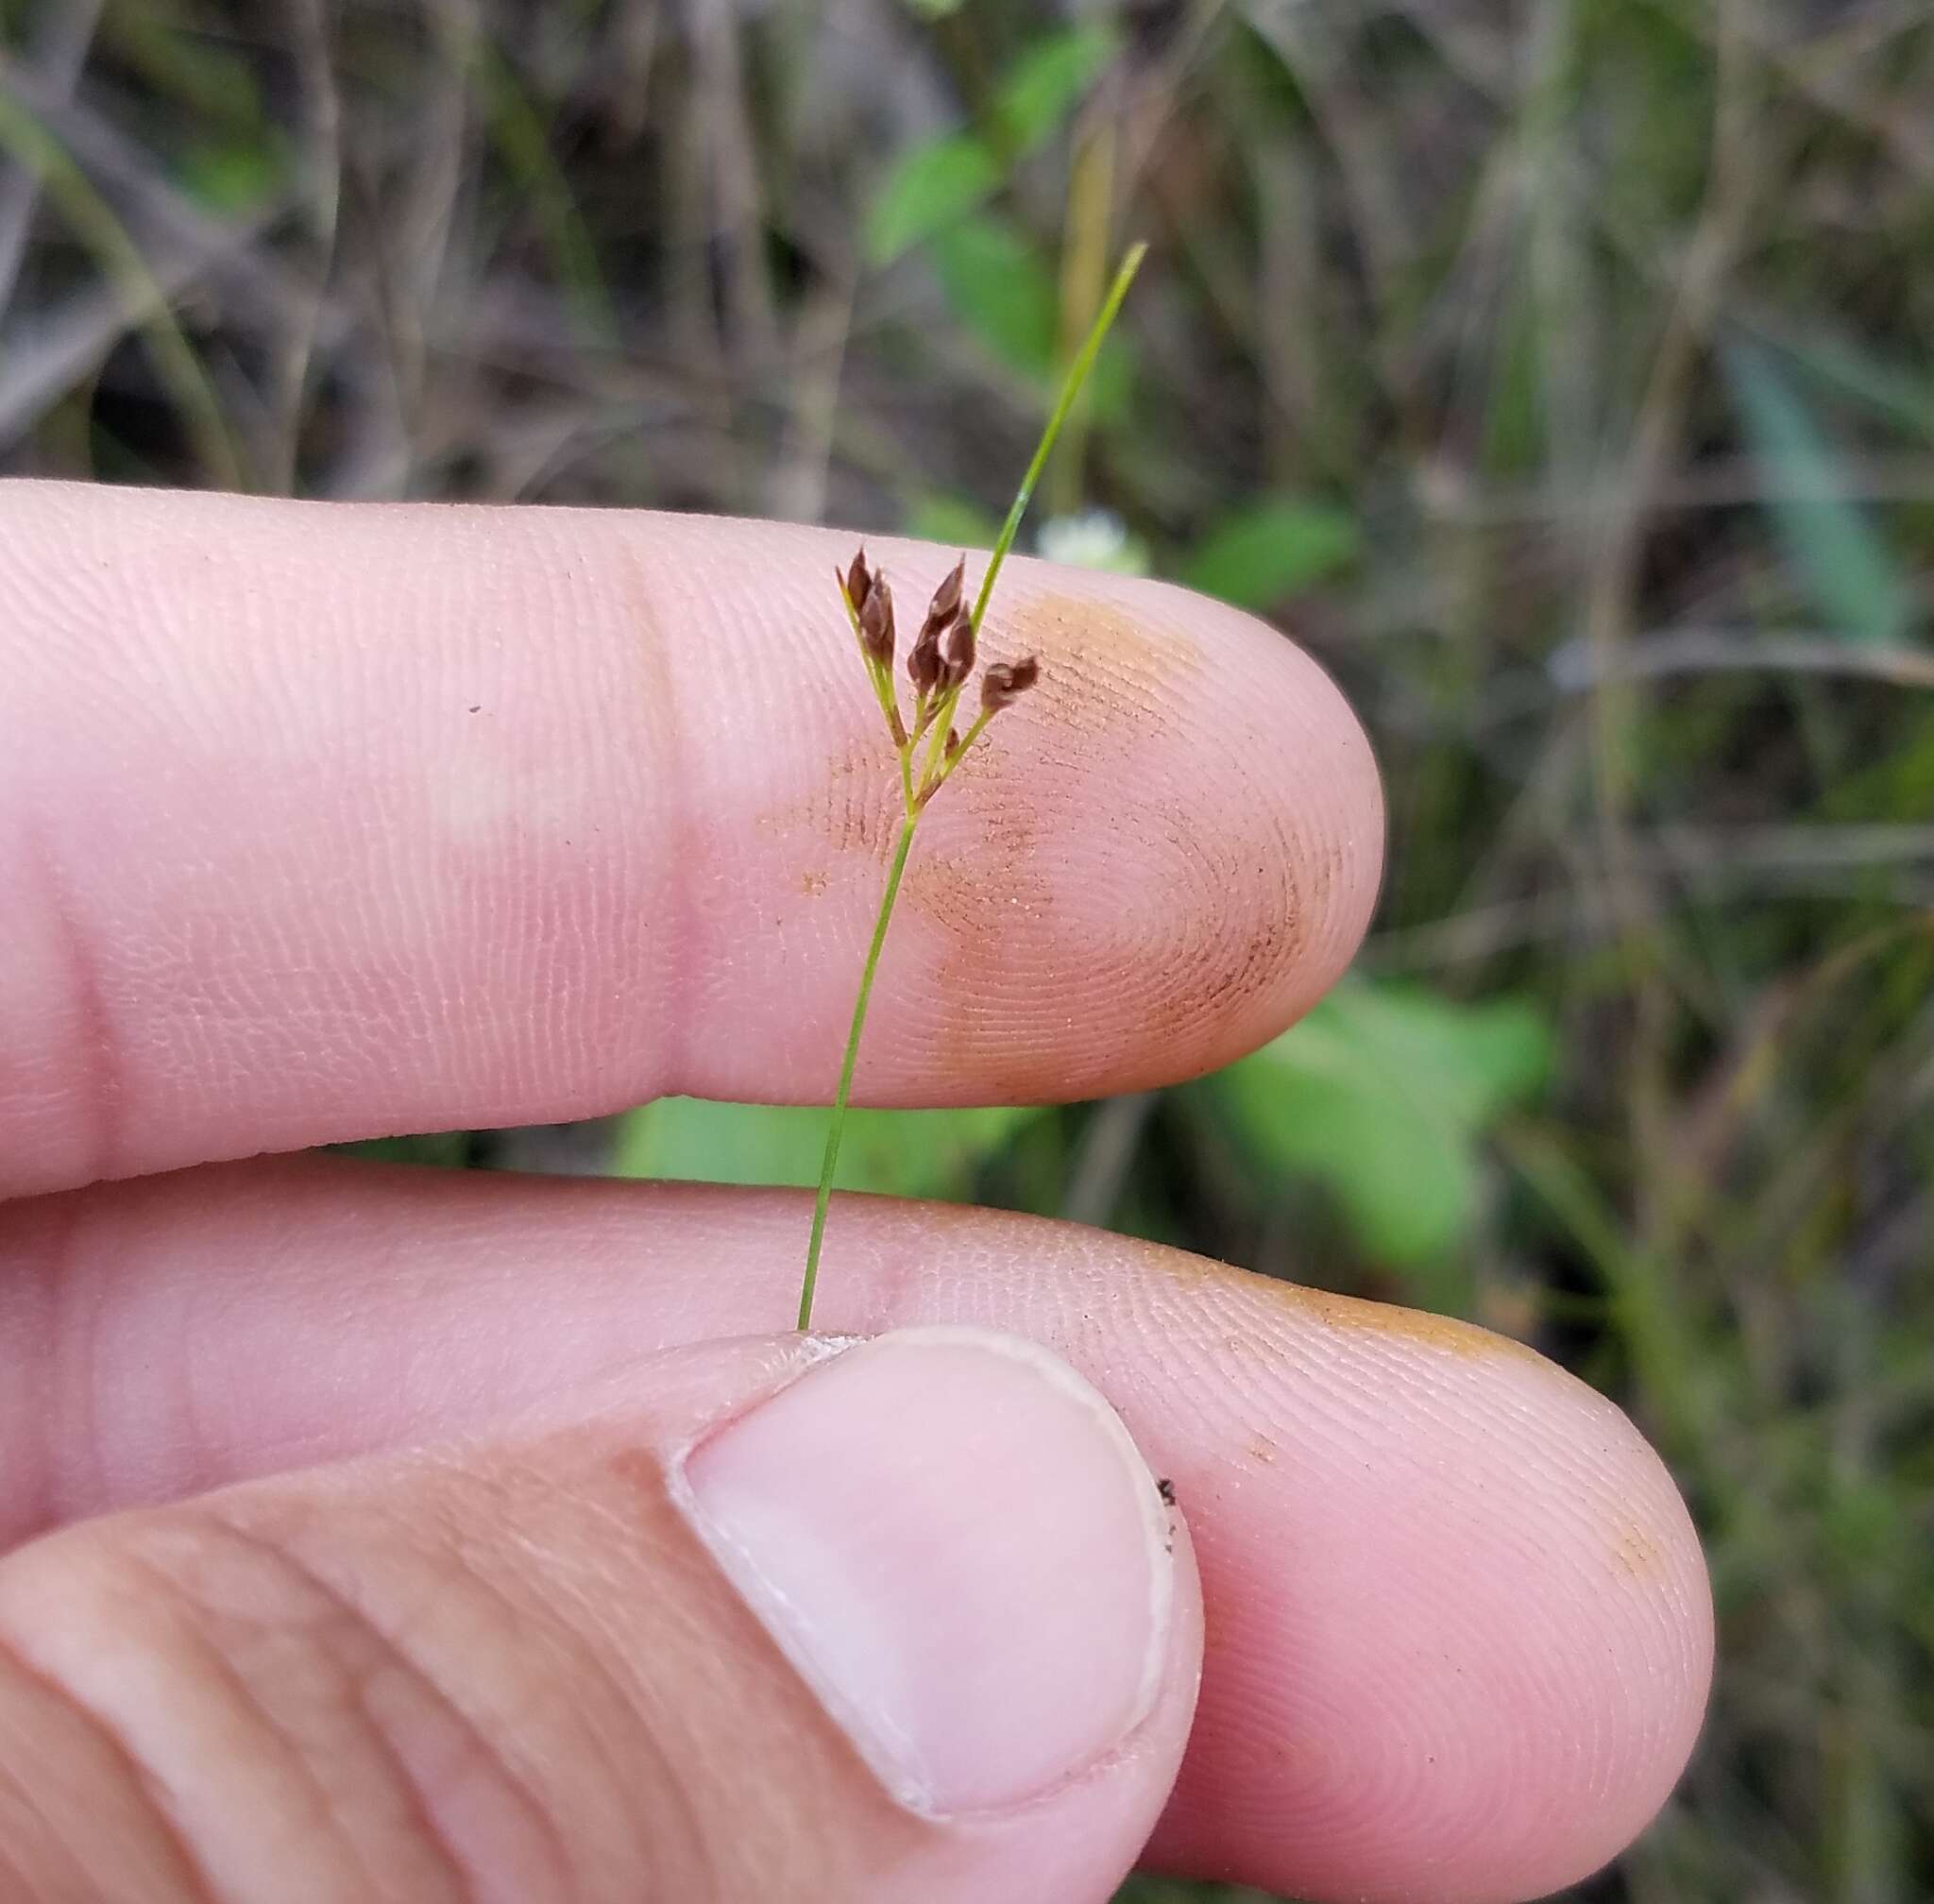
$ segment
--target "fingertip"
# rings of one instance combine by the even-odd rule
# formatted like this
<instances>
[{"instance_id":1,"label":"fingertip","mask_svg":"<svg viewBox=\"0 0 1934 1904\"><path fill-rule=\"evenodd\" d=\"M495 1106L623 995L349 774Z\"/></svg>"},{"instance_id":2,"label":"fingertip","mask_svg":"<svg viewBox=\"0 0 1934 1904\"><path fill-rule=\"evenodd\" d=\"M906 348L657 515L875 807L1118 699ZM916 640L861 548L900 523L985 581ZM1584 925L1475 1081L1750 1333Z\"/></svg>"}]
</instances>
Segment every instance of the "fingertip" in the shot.
<instances>
[{"instance_id":1,"label":"fingertip","mask_svg":"<svg viewBox=\"0 0 1934 1904\"><path fill-rule=\"evenodd\" d=\"M587 1116L668 1092L782 1103L829 1098L903 805L896 763L827 569L853 554L848 532L615 512L423 510L30 488L8 499L21 534L0 586L67 638L22 652L32 769L0 786L0 852L33 899L0 1021L21 1055L0 1102L10 1187L22 1192L355 1136ZM879 978L857 1096L879 1104L1042 1102L1148 1087L1211 1070L1280 1031L1333 981L1365 932L1381 870L1382 809L1364 732L1321 668L1265 623L1166 585L1017 559L1002 576L980 646L984 665L1040 655L1042 679L1000 716L925 816ZM875 538L871 551L908 602L928 599L957 552ZM77 654L103 675L111 693L76 692Z\"/></svg>"},{"instance_id":2,"label":"fingertip","mask_svg":"<svg viewBox=\"0 0 1934 1904\"><path fill-rule=\"evenodd\" d=\"M644 1358L617 1381L546 1399L500 1435L274 1476L168 1507L90 1519L0 1561L0 1817L18 1825L0 1860L37 1896L364 1896L375 1871L400 1896L837 1897L859 1903L1108 1896L1126 1874L1157 1818L1185 1744L1201 1640L1194 1572L1141 1454L1099 1391L1036 1343L983 1328L931 1327L872 1338L739 1337Z\"/></svg>"},{"instance_id":3,"label":"fingertip","mask_svg":"<svg viewBox=\"0 0 1934 1904\"><path fill-rule=\"evenodd\" d=\"M1024 646L1038 646L1047 670L1066 670L1069 692L1040 704L1044 722L1059 726L1043 750L1059 760L1086 756L1114 783L1113 809L1141 809L1136 838L1155 889L1188 894L1202 910L1169 947L1178 972L1194 974L1221 1026L1215 1062L1282 1028L1333 982L1359 946L1377 895L1383 854L1381 786L1366 733L1332 679L1295 639L1254 615L1164 581L1098 577L1086 597L1059 591L1052 572L1027 575L1010 606Z\"/></svg>"},{"instance_id":4,"label":"fingertip","mask_svg":"<svg viewBox=\"0 0 1934 1904\"><path fill-rule=\"evenodd\" d=\"M1230 1062L1294 1023L1338 978L1363 939L1379 891L1383 807L1366 732L1329 675L1284 634L1246 613L1168 584L1015 561L1004 575L982 642L990 660L1037 654L1041 681L990 728L981 757L935 803L905 890L929 970L936 970L916 1048L945 1057L937 1071L959 1089L1015 1101L1093 1096L1173 1082ZM891 1097L903 1088L890 1059L871 1066L874 1089Z\"/></svg>"},{"instance_id":5,"label":"fingertip","mask_svg":"<svg viewBox=\"0 0 1934 1904\"><path fill-rule=\"evenodd\" d=\"M905 1324L975 1323L1035 1337L1102 1389L1178 1502L1177 1633L1195 1646L1191 1529L1208 1610L1208 1664L1193 1728L1174 1692L1128 1747L1143 1773L1081 1785L1083 1830L1141 1803L1185 1729L1189 1753L1154 1847L1165 1866L1315 1898L1499 1900L1544 1894L1611 1858L1652 1816L1686 1761L1712 1674L1711 1599L1693 1526L1664 1465L1623 1414L1519 1343L1439 1317L1310 1291L1133 1240L1008 1214L860 1198L839 1207L820 1312L832 1329L874 1334ZM21 1417L20 1493L77 1516L359 1450L500 1434L505 1420L594 1383L615 1411L681 1393L698 1419L721 1389L719 1349L792 1316L807 1207L795 1194L402 1171L334 1157L130 1183L46 1215L37 1232L84 1300L60 1306L88 1324L89 1356L60 1358L93 1412L86 1470L37 1483L33 1425L60 1397ZM674 1343L712 1343L674 1391ZM756 1366L801 1352L789 1337L758 1339ZM33 1308L13 1361L32 1370ZM1173 1687L1193 1691L1195 1664L1177 1656ZM182 1426L181 1395L205 1404Z\"/></svg>"},{"instance_id":6,"label":"fingertip","mask_svg":"<svg viewBox=\"0 0 1934 1904\"><path fill-rule=\"evenodd\" d=\"M1206 1689L1192 1752L1155 1849L1164 1866L1199 1870L1215 1846L1240 1846L1239 1878L1313 1896L1477 1904L1539 1896L1579 1880L1620 1852L1661 1808L1690 1756L1704 1715L1714 1655L1710 1588L1693 1523L1666 1466L1620 1409L1542 1357L1504 1338L1440 1318L1292 1290L1275 1300L1286 1352L1238 1384L1231 1413L1302 1423L1283 1446L1251 1434L1213 1479L1239 1488L1246 1538L1203 1555L1219 1661L1230 1664ZM1235 1772L1262 1755L1274 1760L1269 1777Z\"/></svg>"}]
</instances>

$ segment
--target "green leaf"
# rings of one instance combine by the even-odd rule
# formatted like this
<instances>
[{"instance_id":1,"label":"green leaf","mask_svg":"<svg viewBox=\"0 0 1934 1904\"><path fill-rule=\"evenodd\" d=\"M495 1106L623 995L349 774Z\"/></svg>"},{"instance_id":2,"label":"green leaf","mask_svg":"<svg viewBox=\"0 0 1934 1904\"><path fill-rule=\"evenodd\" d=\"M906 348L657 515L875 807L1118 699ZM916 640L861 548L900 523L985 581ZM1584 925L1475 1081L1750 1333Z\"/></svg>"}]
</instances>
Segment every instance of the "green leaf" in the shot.
<instances>
[{"instance_id":1,"label":"green leaf","mask_svg":"<svg viewBox=\"0 0 1934 1904\"><path fill-rule=\"evenodd\" d=\"M1911 600L1901 571L1869 518L1848 493L1839 458L1817 426L1810 412L1767 354L1751 345L1735 344L1723 353L1748 441L1773 479L1769 515L1794 580L1824 618L1830 631L1854 643L1889 646L1903 638L1911 614Z\"/></svg>"},{"instance_id":2,"label":"green leaf","mask_svg":"<svg viewBox=\"0 0 1934 1904\"><path fill-rule=\"evenodd\" d=\"M1440 1260L1467 1236L1478 1204L1481 1138L1505 1110L1535 1096L1548 1072L1552 1041L1548 1027L1534 1006L1510 999L1467 1007L1417 988L1353 980L1338 988L1301 1025L1202 1086L1253 1163L1265 1170L1320 1180L1333 1194L1350 1229L1367 1254L1399 1268L1419 1268Z\"/></svg>"},{"instance_id":3,"label":"green leaf","mask_svg":"<svg viewBox=\"0 0 1934 1904\"><path fill-rule=\"evenodd\" d=\"M934 238L930 246L946 300L956 318L1002 364L1047 389L1057 379L1060 311L1058 287L1052 266L1016 224L993 213L966 218ZM1133 372L1129 342L1117 332L1105 342L1091 377L1085 399L1096 419L1119 417L1128 401Z\"/></svg>"},{"instance_id":4,"label":"green leaf","mask_svg":"<svg viewBox=\"0 0 1934 1904\"><path fill-rule=\"evenodd\" d=\"M1179 577L1189 586L1244 607L1262 609L1347 566L1357 554L1361 539L1355 519L1346 512L1319 502L1285 495L1265 497L1247 505L1213 526L1182 567Z\"/></svg>"},{"instance_id":5,"label":"green leaf","mask_svg":"<svg viewBox=\"0 0 1934 1904\"><path fill-rule=\"evenodd\" d=\"M868 252L876 264L888 264L911 246L941 231L985 201L1000 183L1000 167L982 143L973 135L961 131L909 149L895 162L867 216L866 232Z\"/></svg>"},{"instance_id":6,"label":"green leaf","mask_svg":"<svg viewBox=\"0 0 1934 1904\"><path fill-rule=\"evenodd\" d=\"M613 1174L628 1177L810 1187L817 1183L825 1144L827 1113L820 1108L757 1106L668 1097L632 1112L623 1119L614 1158ZM855 1111L847 1116L836 1181L838 1188L956 1200L970 1196L977 1170L1026 1123L1046 1114L1038 1107L995 1107L929 1112Z\"/></svg>"},{"instance_id":7,"label":"green leaf","mask_svg":"<svg viewBox=\"0 0 1934 1904\"><path fill-rule=\"evenodd\" d=\"M868 252L875 265L890 263L912 246L942 232L991 197L1003 180L1004 166L981 138L963 129L912 147L895 161L871 208L865 228ZM1086 26L1049 36L1024 53L1001 81L992 112L1006 147L1016 157L1037 144L1055 129L1113 51L1114 36L1103 26Z\"/></svg>"},{"instance_id":8,"label":"green leaf","mask_svg":"<svg viewBox=\"0 0 1934 1904\"><path fill-rule=\"evenodd\" d=\"M1054 366L1059 308L1057 287L1047 264L1021 230L1009 221L992 215L966 218L934 239L932 248L946 300L957 317L1001 361L1027 376L1046 380Z\"/></svg>"},{"instance_id":9,"label":"green leaf","mask_svg":"<svg viewBox=\"0 0 1934 1904\"><path fill-rule=\"evenodd\" d=\"M1115 35L1102 24L1090 23L1043 37L1023 52L1002 78L994 103L994 118L1017 156L1033 148L1056 129L1112 56L1117 43Z\"/></svg>"}]
</instances>

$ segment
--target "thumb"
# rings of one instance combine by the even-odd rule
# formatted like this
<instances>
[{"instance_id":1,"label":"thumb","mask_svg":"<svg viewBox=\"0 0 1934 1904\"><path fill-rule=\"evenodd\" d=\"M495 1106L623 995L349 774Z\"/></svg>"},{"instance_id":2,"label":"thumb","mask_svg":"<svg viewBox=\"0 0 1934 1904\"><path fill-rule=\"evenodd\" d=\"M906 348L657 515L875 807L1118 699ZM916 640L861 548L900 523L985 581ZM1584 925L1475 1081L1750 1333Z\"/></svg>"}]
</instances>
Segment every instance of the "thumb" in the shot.
<instances>
[{"instance_id":1,"label":"thumb","mask_svg":"<svg viewBox=\"0 0 1934 1904\"><path fill-rule=\"evenodd\" d=\"M976 1329L925 1327L854 1344L790 1336L682 1349L629 1372L592 1416L555 1414L488 1445L365 1459L70 1527L0 1561L0 1896L28 1900L298 1900L303 1904L416 1900L856 1899L1106 1899L1152 1829L1179 1763L1194 1701L1201 1641L1198 1588L1186 1538L1113 1411L1077 1376L1035 1344Z\"/></svg>"}]
</instances>

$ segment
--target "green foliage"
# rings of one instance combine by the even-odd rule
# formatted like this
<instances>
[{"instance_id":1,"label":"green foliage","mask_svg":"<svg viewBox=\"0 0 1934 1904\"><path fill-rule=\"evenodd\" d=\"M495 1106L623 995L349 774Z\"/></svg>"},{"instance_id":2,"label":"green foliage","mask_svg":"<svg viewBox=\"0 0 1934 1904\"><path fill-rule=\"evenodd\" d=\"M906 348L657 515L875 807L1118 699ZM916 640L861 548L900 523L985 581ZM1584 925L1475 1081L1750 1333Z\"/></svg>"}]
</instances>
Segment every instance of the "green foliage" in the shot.
<instances>
[{"instance_id":1,"label":"green foliage","mask_svg":"<svg viewBox=\"0 0 1934 1904\"><path fill-rule=\"evenodd\" d=\"M1011 156L1022 156L1048 139L1069 114L1115 51L1116 36L1101 23L1086 23L1040 39L1019 57L1001 80L992 114L1001 141Z\"/></svg>"},{"instance_id":2,"label":"green foliage","mask_svg":"<svg viewBox=\"0 0 1934 1904\"><path fill-rule=\"evenodd\" d=\"M1371 1259L1399 1269L1429 1266L1468 1238L1479 1203L1481 1139L1502 1113L1534 1097L1550 1069L1552 1040L1542 1015L1529 1004L1509 999L1467 1007L1417 988L1354 980L1340 986L1291 1031L1201 1086L1254 1163L1267 1172L1319 1179L1333 1194L1357 1241Z\"/></svg>"},{"instance_id":3,"label":"green foliage","mask_svg":"<svg viewBox=\"0 0 1934 1904\"><path fill-rule=\"evenodd\" d=\"M908 149L891 168L870 210L866 225L867 251L876 264L887 264L918 243L935 237L987 202L1005 181L1008 166L1047 139L1061 124L1113 50L1113 37L1099 26L1083 26L1048 35L1022 53L999 83L986 137L970 130L954 131Z\"/></svg>"},{"instance_id":4,"label":"green foliage","mask_svg":"<svg viewBox=\"0 0 1934 1904\"><path fill-rule=\"evenodd\" d=\"M951 314L1000 363L1045 390L1053 380L1059 341L1060 292L1051 267L1040 249L1012 221L992 213L964 218L932 238L930 247ZM1093 414L1105 418L1119 417L1126 406L1134 373L1128 347L1118 333L1104 345L1089 382L1087 400Z\"/></svg>"},{"instance_id":5,"label":"green foliage","mask_svg":"<svg viewBox=\"0 0 1934 1904\"><path fill-rule=\"evenodd\" d=\"M1355 518L1336 507L1292 496L1279 494L1245 503L1212 525L1181 567L1179 578L1189 586L1244 607L1263 609L1348 567L1359 553L1360 538Z\"/></svg>"},{"instance_id":6,"label":"green foliage","mask_svg":"<svg viewBox=\"0 0 1934 1904\"><path fill-rule=\"evenodd\" d=\"M628 1177L812 1187L817 1182L825 1146L826 1113L817 1108L759 1106L672 1097L634 1110L622 1120L613 1163L614 1174ZM953 1200L966 1198L985 1164L1030 1122L1046 1114L1036 1108L995 1107L922 1112L852 1111L847 1114L835 1182L841 1189Z\"/></svg>"},{"instance_id":7,"label":"green foliage","mask_svg":"<svg viewBox=\"0 0 1934 1904\"><path fill-rule=\"evenodd\" d=\"M943 230L991 197L1002 179L1000 165L985 144L973 134L954 133L908 150L893 166L869 213L866 230L868 253L876 264L888 264L917 243Z\"/></svg>"},{"instance_id":8,"label":"green foliage","mask_svg":"<svg viewBox=\"0 0 1934 1904\"><path fill-rule=\"evenodd\" d=\"M1795 574L1825 619L1829 631L1850 641L1887 645L1899 640L1911 613L1910 597L1895 563L1865 512L1848 496L1844 467L1820 432L1808 410L1767 353L1740 343L1724 353L1745 432L1773 479L1770 515Z\"/></svg>"},{"instance_id":9,"label":"green foliage","mask_svg":"<svg viewBox=\"0 0 1934 1904\"><path fill-rule=\"evenodd\" d=\"M934 239L932 249L946 299L954 314L1004 364L1032 378L1044 378L1051 368L1056 342L1060 298L1052 275L1038 250L1012 222L989 214L962 220Z\"/></svg>"}]
</instances>

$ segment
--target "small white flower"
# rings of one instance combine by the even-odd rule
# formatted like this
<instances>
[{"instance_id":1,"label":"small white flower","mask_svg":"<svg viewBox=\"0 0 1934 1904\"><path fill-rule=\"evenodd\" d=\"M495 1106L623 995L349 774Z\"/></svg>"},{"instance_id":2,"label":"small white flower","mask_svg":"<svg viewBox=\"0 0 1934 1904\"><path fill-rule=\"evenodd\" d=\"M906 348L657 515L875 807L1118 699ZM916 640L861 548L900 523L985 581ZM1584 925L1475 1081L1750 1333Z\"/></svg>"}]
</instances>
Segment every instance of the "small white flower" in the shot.
<instances>
[{"instance_id":1,"label":"small white flower","mask_svg":"<svg viewBox=\"0 0 1934 1904\"><path fill-rule=\"evenodd\" d=\"M1141 540L1129 534L1121 518L1110 510L1097 508L1047 519L1037 534L1037 549L1040 555L1061 564L1139 576L1148 571L1147 550Z\"/></svg>"}]
</instances>

